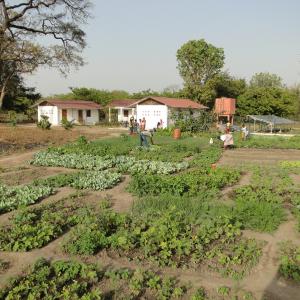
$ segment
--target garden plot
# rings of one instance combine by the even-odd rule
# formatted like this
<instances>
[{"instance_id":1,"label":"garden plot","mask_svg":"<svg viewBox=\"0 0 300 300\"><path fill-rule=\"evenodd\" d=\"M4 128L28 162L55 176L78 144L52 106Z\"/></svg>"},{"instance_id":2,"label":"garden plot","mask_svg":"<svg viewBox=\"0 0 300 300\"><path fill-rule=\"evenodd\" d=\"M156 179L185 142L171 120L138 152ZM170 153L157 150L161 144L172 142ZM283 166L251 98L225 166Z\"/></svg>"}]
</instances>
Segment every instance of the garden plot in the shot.
<instances>
[{"instance_id":1,"label":"garden plot","mask_svg":"<svg viewBox=\"0 0 300 300\"><path fill-rule=\"evenodd\" d=\"M297 191L287 168L276 166L266 169L249 167L237 170L220 166L215 170L211 169L211 164L217 162L222 152L215 146L209 147L207 139L189 138L174 142L170 148L164 144L168 140L164 137L157 149L146 151L135 147L136 140L120 138L116 141L79 143L52 149L46 152L75 157L99 157L103 160L112 160L111 169L100 170L90 161L79 171L35 180L30 186L56 189L62 186L71 186L76 182L77 188L96 189L66 204L60 204L60 200L48 205L42 204L14 212L14 217L1 228L0 258L10 264L5 275L0 275L0 284L4 287L0 299L14 298L36 292L35 297L43 292L39 287L46 285L50 290L68 294L71 298L98 299L99 292L104 297L147 299L244 299L260 299L269 292L279 290L269 282L277 282L277 271L282 263L281 256L289 256L291 261L285 261L284 270L280 280L285 284L287 297L281 299L295 299L297 288L297 250L286 250L285 254L280 253L278 242L293 239L297 248L300 243L300 234L297 227L298 205ZM113 188L106 192L112 196L112 202L104 200L106 191L96 188L99 184L98 174L125 174L125 181L118 185L120 177L113 179ZM163 171L161 166L181 164L187 156L190 168L180 168L173 171ZM135 196L132 209L127 206L115 205L113 197L117 198L118 203L129 196L128 191ZM148 166L146 172L142 163L130 171L132 164L142 160L164 163L155 166L154 171ZM229 184L231 188L228 204L224 204L222 192ZM23 275L9 286L7 280L10 274ZM243 173L251 174L251 178L241 185L240 178ZM34 265L38 256L47 258ZM21 266L32 265L22 273ZM93 174L91 181L87 180L87 174ZM95 267L94 263L100 264L104 267ZM119 148L110 148L120 144ZM174 156L169 161L165 158Z\"/></svg>"}]
</instances>

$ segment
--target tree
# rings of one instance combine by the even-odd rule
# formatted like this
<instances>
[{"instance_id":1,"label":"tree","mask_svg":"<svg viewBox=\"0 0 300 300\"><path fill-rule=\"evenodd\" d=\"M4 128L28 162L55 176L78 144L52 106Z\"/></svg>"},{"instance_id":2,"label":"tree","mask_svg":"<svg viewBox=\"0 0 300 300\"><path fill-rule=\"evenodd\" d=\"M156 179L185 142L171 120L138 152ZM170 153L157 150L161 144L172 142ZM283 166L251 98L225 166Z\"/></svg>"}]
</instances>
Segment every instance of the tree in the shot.
<instances>
[{"instance_id":1,"label":"tree","mask_svg":"<svg viewBox=\"0 0 300 300\"><path fill-rule=\"evenodd\" d=\"M93 101L105 106L106 105L113 100L118 99L123 99L131 97L129 96L131 95L127 92L122 90L113 90L113 91L94 89L96 88L88 88L82 87L78 88L70 87L71 91L71 93L59 95L55 95L56 98L68 99Z\"/></svg>"},{"instance_id":2,"label":"tree","mask_svg":"<svg viewBox=\"0 0 300 300\"><path fill-rule=\"evenodd\" d=\"M196 99L203 104L209 107L209 108L213 108L216 98L223 97L237 98L237 97L245 92L247 84L245 80L233 77L229 73L225 72L221 72L212 78L207 81L203 86L198 86L195 88L189 88L187 87L184 89L186 97L189 97L193 99Z\"/></svg>"},{"instance_id":3,"label":"tree","mask_svg":"<svg viewBox=\"0 0 300 300\"><path fill-rule=\"evenodd\" d=\"M199 40L192 40L184 44L177 52L178 69L180 74L184 81L184 85L186 89L190 90L191 94L197 94L197 90L201 89L205 84L217 74L218 74L224 65L224 58L225 60L224 50L207 43L204 39Z\"/></svg>"},{"instance_id":4,"label":"tree","mask_svg":"<svg viewBox=\"0 0 300 300\"><path fill-rule=\"evenodd\" d=\"M86 0L46 0L42 1L34 0L30 0L21 2L0 0L0 66L1 70L0 93L0 106L4 98L8 84L14 75L18 74L22 74L35 71L41 65L45 65L57 68L65 74L70 70L70 66L78 67L82 65L83 61L80 55L82 50L86 46L84 30L80 29L80 25L84 24L89 15L88 12L90 6L90 2ZM40 45L44 40L47 47Z\"/></svg>"},{"instance_id":5,"label":"tree","mask_svg":"<svg viewBox=\"0 0 300 300\"><path fill-rule=\"evenodd\" d=\"M244 94L238 97L237 106L237 113L242 116L251 115L266 115L273 114L279 116L287 117L293 115L295 108L296 98L295 94L286 89L282 88L274 87L249 87Z\"/></svg>"},{"instance_id":6,"label":"tree","mask_svg":"<svg viewBox=\"0 0 300 300\"><path fill-rule=\"evenodd\" d=\"M274 88L283 88L284 86L282 82L282 78L275 74L260 72L262 73L257 73L253 75L250 81L250 87L255 87Z\"/></svg>"},{"instance_id":7,"label":"tree","mask_svg":"<svg viewBox=\"0 0 300 300\"><path fill-rule=\"evenodd\" d=\"M54 60L49 54L45 48L27 41L16 41L9 38L3 38L2 41L6 45L1 44L3 50L0 55L0 108L2 107L3 101L9 87L14 84L14 79L18 77L21 74L31 73L37 69L39 65L52 64Z\"/></svg>"}]
</instances>

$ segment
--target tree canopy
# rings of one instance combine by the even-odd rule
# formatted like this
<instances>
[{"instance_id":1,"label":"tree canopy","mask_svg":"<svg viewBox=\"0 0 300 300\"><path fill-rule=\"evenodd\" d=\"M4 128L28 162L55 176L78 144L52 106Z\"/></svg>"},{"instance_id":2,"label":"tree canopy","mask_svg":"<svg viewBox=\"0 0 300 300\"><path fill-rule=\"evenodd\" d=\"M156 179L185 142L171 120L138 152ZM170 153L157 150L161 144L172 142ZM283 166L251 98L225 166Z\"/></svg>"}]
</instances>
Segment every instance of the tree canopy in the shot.
<instances>
[{"instance_id":1,"label":"tree canopy","mask_svg":"<svg viewBox=\"0 0 300 300\"><path fill-rule=\"evenodd\" d=\"M255 87L274 88L281 88L284 86L282 82L282 78L275 74L261 72L253 75L250 81L250 87Z\"/></svg>"},{"instance_id":2,"label":"tree canopy","mask_svg":"<svg viewBox=\"0 0 300 300\"><path fill-rule=\"evenodd\" d=\"M189 41L180 47L177 52L178 69L180 74L184 81L185 86L192 88L198 86L203 86L207 81L211 79L217 74L218 74L224 65L224 61L225 57L223 48L218 48L208 43L203 39L199 40L193 40Z\"/></svg>"},{"instance_id":3,"label":"tree canopy","mask_svg":"<svg viewBox=\"0 0 300 300\"><path fill-rule=\"evenodd\" d=\"M279 116L292 116L295 110L296 99L296 95L287 89L275 87L249 87L243 94L238 97L237 106L237 113L242 116L254 114L259 115L266 115L271 114Z\"/></svg>"}]
</instances>

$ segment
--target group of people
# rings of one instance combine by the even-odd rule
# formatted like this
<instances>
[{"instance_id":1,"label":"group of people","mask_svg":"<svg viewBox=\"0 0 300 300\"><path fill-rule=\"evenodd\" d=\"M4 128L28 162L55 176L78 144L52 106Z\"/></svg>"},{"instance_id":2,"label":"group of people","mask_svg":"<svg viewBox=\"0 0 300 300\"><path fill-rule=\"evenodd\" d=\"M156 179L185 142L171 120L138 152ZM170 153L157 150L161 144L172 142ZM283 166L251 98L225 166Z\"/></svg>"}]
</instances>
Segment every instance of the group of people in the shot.
<instances>
[{"instance_id":1,"label":"group of people","mask_svg":"<svg viewBox=\"0 0 300 300\"><path fill-rule=\"evenodd\" d=\"M129 123L130 135L131 133L131 135L135 133L139 134L140 140L140 146L144 146L148 147L149 145L147 138L149 137L150 141L150 142L152 145L154 144L153 139L153 131L147 131L146 128L146 120L144 116L143 119L139 119L139 123L135 118L134 120L134 116L131 116Z\"/></svg>"},{"instance_id":2,"label":"group of people","mask_svg":"<svg viewBox=\"0 0 300 300\"><path fill-rule=\"evenodd\" d=\"M226 123L225 134L221 135L220 139L223 141L223 145L225 150L234 146L234 139L230 129L231 123L227 124ZM241 128L241 138L243 141L246 140L249 134L249 132L244 123Z\"/></svg>"}]
</instances>

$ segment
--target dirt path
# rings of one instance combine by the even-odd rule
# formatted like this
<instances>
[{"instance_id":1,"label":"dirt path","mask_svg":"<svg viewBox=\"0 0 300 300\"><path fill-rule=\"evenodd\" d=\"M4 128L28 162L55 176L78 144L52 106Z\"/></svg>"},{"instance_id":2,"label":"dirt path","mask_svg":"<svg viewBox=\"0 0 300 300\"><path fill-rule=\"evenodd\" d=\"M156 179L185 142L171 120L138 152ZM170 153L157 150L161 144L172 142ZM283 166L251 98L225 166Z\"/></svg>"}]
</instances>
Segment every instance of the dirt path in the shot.
<instances>
[{"instance_id":1,"label":"dirt path","mask_svg":"<svg viewBox=\"0 0 300 300\"><path fill-rule=\"evenodd\" d=\"M22 153L18 153L5 157L0 157L0 168L5 168L3 169L10 168L16 166L22 166L26 165L29 160L32 159L33 155L39 150L33 150L35 151L31 151Z\"/></svg>"},{"instance_id":2,"label":"dirt path","mask_svg":"<svg viewBox=\"0 0 300 300\"><path fill-rule=\"evenodd\" d=\"M233 202L235 201L231 200L233 192L238 188L249 184L251 179L251 174L252 173L248 172L243 174L242 175L238 183L234 185L225 187L221 192L223 201L227 202L228 203L235 203Z\"/></svg>"},{"instance_id":3,"label":"dirt path","mask_svg":"<svg viewBox=\"0 0 300 300\"><path fill-rule=\"evenodd\" d=\"M267 242L266 246L264 247L262 256L257 266L252 270L251 274L242 281L241 282L241 287L247 290L252 290L258 299L263 299L264 296L271 300L275 299L286 300L293 300L300 299L300 289L298 285L288 282L278 276L279 263L278 259L279 247L279 242L289 241L293 241L296 245L300 246L300 233L296 231L296 225L297 223L292 216L293 215L288 214L288 220L279 226L278 230L273 234L261 233L245 230L242 235L249 238L254 238L258 240L262 240Z\"/></svg>"},{"instance_id":4,"label":"dirt path","mask_svg":"<svg viewBox=\"0 0 300 300\"><path fill-rule=\"evenodd\" d=\"M300 150L272 149L236 149L224 151L222 156L217 165L224 165L237 166L251 164L270 165L278 163L280 161L287 160L289 161L300 160Z\"/></svg>"}]
</instances>

